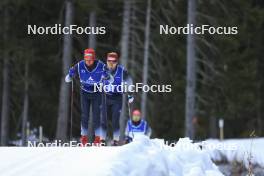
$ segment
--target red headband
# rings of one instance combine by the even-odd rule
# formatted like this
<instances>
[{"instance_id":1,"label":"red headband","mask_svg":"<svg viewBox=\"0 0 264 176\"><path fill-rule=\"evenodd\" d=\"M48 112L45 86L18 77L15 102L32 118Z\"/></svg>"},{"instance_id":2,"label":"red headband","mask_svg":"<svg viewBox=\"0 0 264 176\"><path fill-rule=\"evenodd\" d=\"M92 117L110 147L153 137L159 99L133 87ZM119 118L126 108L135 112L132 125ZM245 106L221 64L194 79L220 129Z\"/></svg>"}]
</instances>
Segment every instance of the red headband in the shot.
<instances>
[{"instance_id":1,"label":"red headband","mask_svg":"<svg viewBox=\"0 0 264 176\"><path fill-rule=\"evenodd\" d=\"M84 52L84 58L91 58L91 56L94 61L95 59L95 50L91 48L87 49L85 49Z\"/></svg>"}]
</instances>

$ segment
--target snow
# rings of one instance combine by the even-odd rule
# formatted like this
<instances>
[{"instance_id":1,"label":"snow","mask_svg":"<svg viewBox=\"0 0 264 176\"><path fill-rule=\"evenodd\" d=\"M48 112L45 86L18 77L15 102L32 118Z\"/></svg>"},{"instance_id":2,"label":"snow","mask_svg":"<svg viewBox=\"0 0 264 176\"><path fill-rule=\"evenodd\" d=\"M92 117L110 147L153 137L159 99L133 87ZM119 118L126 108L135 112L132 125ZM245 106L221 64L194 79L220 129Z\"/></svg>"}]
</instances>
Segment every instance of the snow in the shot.
<instances>
[{"instance_id":1,"label":"snow","mask_svg":"<svg viewBox=\"0 0 264 176\"><path fill-rule=\"evenodd\" d=\"M251 162L253 165L257 165L261 167L264 167L264 149L263 151L264 143L264 138L254 138L250 139L230 139L221 141L213 139L212 139L205 141L206 145L204 146L211 146L206 149L209 153L211 158L215 161L221 161L225 160L229 162L237 161L238 162L243 163L245 167L248 167L249 162L248 161L248 160L251 155ZM211 147L213 146L219 146L217 147Z\"/></svg>"},{"instance_id":2,"label":"snow","mask_svg":"<svg viewBox=\"0 0 264 176\"><path fill-rule=\"evenodd\" d=\"M150 139L145 136L138 136L133 143L118 147L22 147L4 147L0 148L0 171L1 175L10 176L34 176L59 175L68 176L77 175L102 176L121 176L125 175L132 176L142 176L146 175L157 176L220 176L222 175L211 160L207 151L202 150L194 144L187 138L183 138L178 141L177 145L173 146L165 145L163 140L159 139Z\"/></svg>"}]
</instances>

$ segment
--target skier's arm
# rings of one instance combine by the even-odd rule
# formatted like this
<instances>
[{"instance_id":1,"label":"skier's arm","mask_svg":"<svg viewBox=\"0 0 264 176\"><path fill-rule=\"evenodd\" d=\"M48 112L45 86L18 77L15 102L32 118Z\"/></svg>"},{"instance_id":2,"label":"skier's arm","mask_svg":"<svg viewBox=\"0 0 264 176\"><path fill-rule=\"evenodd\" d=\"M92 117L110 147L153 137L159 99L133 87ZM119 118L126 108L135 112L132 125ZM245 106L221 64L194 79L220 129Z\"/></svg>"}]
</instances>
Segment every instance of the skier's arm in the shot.
<instances>
[{"instance_id":1,"label":"skier's arm","mask_svg":"<svg viewBox=\"0 0 264 176\"><path fill-rule=\"evenodd\" d=\"M133 94L133 90L130 88L132 88L131 85L133 85L133 81L132 78L129 73L125 70L123 72L123 82L126 87L127 85L128 90L127 88L128 95L128 99L129 103L132 103L134 99Z\"/></svg>"},{"instance_id":2,"label":"skier's arm","mask_svg":"<svg viewBox=\"0 0 264 176\"><path fill-rule=\"evenodd\" d=\"M123 83L127 84L129 86L133 84L133 82L132 78L128 72L127 70L123 70ZM128 90L129 92L132 90Z\"/></svg>"},{"instance_id":3,"label":"skier's arm","mask_svg":"<svg viewBox=\"0 0 264 176\"><path fill-rule=\"evenodd\" d=\"M152 132L152 131L149 125L147 125L146 134L145 132L146 136L150 137Z\"/></svg>"},{"instance_id":4,"label":"skier's arm","mask_svg":"<svg viewBox=\"0 0 264 176\"><path fill-rule=\"evenodd\" d=\"M71 82L73 78L77 75L78 71L78 64L76 64L70 68L68 73L65 78L65 82Z\"/></svg>"},{"instance_id":5,"label":"skier's arm","mask_svg":"<svg viewBox=\"0 0 264 176\"><path fill-rule=\"evenodd\" d=\"M105 64L103 68L103 73L101 79L101 81L108 81L111 85L114 81L114 77L113 76L107 68Z\"/></svg>"}]
</instances>

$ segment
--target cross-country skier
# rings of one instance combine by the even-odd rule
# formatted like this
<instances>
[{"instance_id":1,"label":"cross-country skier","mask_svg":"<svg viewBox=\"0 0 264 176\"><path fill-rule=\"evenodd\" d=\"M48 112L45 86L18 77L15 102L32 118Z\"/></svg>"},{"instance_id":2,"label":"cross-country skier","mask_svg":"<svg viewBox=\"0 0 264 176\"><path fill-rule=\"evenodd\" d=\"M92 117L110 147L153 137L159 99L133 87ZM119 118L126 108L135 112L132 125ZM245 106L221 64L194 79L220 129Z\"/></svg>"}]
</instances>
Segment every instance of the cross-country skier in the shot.
<instances>
[{"instance_id":1,"label":"cross-country skier","mask_svg":"<svg viewBox=\"0 0 264 176\"><path fill-rule=\"evenodd\" d=\"M107 121L110 120L113 128L113 140L112 144L114 145L118 145L120 138L119 140L120 134L120 123L119 125L120 114L122 107L122 96L125 91L120 88L125 84L128 85L128 86L132 84L132 80L130 76L123 66L118 63L118 54L114 52L111 52L107 54L107 58L106 60L107 64L105 69L112 78L112 82L106 81L105 84L108 89L105 93L106 102L103 103L103 112L106 111L105 115L103 116L102 125L106 137L107 123ZM129 103L132 103L134 99L132 95L128 95L128 99Z\"/></svg>"},{"instance_id":2,"label":"cross-country skier","mask_svg":"<svg viewBox=\"0 0 264 176\"><path fill-rule=\"evenodd\" d=\"M94 49L89 48L84 50L84 59L76 64L70 68L69 72L65 79L66 82L71 82L74 77L78 75L80 82L80 92L81 114L81 138L80 140L83 145L86 145L88 142L88 127L90 107L92 105L93 124L95 135L94 143L99 144L101 141L101 132L100 124L101 126L100 110L102 95L102 93L95 89L95 85L99 85L104 73L103 69L105 64L100 61L95 59L95 53Z\"/></svg>"},{"instance_id":3,"label":"cross-country skier","mask_svg":"<svg viewBox=\"0 0 264 176\"><path fill-rule=\"evenodd\" d=\"M128 143L132 141L135 136L141 135L145 135L149 137L150 137L151 133L151 129L148 124L146 120L144 120L141 116L141 112L137 109L132 112L132 116L131 119L128 120L125 133L126 137L126 142Z\"/></svg>"}]
</instances>

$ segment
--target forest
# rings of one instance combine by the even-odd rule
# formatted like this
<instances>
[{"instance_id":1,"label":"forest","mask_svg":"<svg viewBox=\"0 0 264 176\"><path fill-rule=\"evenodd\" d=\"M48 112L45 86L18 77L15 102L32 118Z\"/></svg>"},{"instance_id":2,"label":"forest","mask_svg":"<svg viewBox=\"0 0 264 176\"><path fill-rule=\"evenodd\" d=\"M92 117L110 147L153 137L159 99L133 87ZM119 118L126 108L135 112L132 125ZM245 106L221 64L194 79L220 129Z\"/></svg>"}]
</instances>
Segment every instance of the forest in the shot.
<instances>
[{"instance_id":1,"label":"forest","mask_svg":"<svg viewBox=\"0 0 264 176\"><path fill-rule=\"evenodd\" d=\"M105 62L106 54L113 51L118 53L120 57L120 62L128 71L135 82L152 85L171 85L172 91L167 93L143 92L134 93L134 99L133 108L140 108L144 116L152 128L152 137L173 140L186 136L196 140L219 137L218 120L224 118L224 138L240 138L249 137L253 131L258 136L263 136L264 128L264 60L263 56L264 36L264 1L260 0L162 0L50 0L40 1L28 0L1 0L0 5L0 79L1 145L10 145L10 141L20 139L25 140L29 131L43 127L43 135L50 140L59 139L68 140L70 135L72 126L72 135L77 138L80 134L80 106L79 83L75 80L73 90L73 97L71 97L71 84L64 83L64 78L71 66L83 59L83 51L87 48L94 48L96 52L96 58ZM212 34L206 33L202 35L186 34L160 34L160 25L167 25L171 27L186 26L187 24L200 25L237 27L237 34ZM71 25L96 27L105 29L101 34L94 28L93 34L28 34L28 25L33 25L46 27L57 25L65 26ZM128 116L127 104L123 103L122 119L126 120ZM71 98L73 98L72 119L71 123Z\"/></svg>"}]
</instances>

